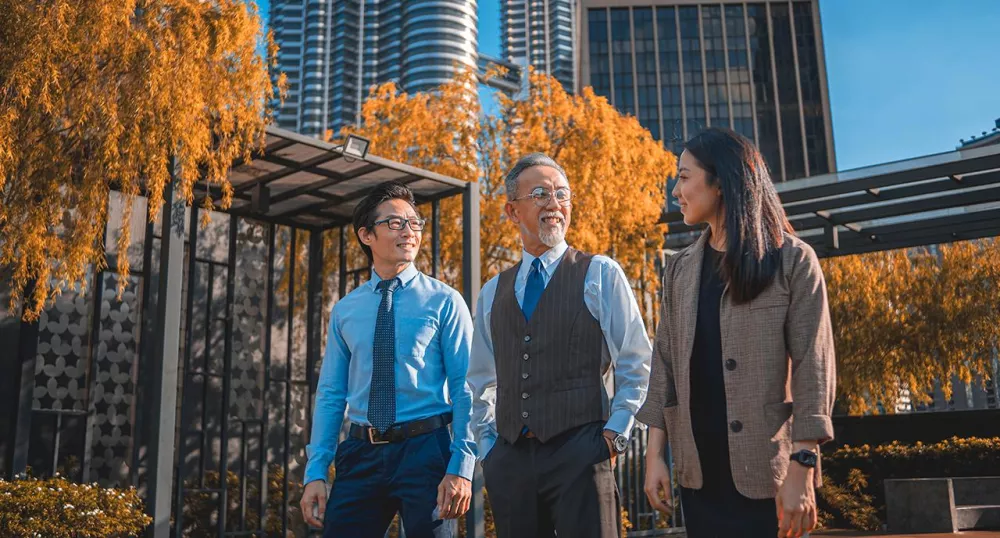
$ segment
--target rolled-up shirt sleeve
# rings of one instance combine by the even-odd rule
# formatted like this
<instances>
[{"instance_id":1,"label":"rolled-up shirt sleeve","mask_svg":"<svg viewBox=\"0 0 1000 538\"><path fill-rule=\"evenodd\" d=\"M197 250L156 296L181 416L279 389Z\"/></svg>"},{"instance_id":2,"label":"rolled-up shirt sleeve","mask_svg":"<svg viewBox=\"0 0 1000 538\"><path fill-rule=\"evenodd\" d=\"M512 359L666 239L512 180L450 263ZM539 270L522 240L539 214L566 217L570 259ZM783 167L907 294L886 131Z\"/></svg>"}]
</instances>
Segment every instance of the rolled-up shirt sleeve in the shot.
<instances>
[{"instance_id":1,"label":"rolled-up shirt sleeve","mask_svg":"<svg viewBox=\"0 0 1000 538\"><path fill-rule=\"evenodd\" d=\"M595 298L598 305L597 315L615 370L615 394L611 401L609 417L605 428L629 437L633 426L636 413L645 400L650 376L651 345L642 315L624 272L618 264L609 258L596 257L588 273L599 270L598 278L588 278L585 298L592 302Z\"/></svg>"},{"instance_id":2,"label":"rolled-up shirt sleeve","mask_svg":"<svg viewBox=\"0 0 1000 538\"><path fill-rule=\"evenodd\" d=\"M484 460L493 447L497 439L496 418L496 398L497 376L488 309L491 305L497 282L495 278L484 285L477 304L471 353L466 381L472 396L472 419L471 426L474 431L479 460Z\"/></svg>"},{"instance_id":3,"label":"rolled-up shirt sleeve","mask_svg":"<svg viewBox=\"0 0 1000 538\"><path fill-rule=\"evenodd\" d=\"M791 294L785 325L786 346L792 363L791 378L791 388L793 403L792 440L825 442L831 440L834 434L831 417L835 396L836 373L835 368L835 349L824 277L817 256L807 244L794 251L789 287Z\"/></svg>"}]
</instances>

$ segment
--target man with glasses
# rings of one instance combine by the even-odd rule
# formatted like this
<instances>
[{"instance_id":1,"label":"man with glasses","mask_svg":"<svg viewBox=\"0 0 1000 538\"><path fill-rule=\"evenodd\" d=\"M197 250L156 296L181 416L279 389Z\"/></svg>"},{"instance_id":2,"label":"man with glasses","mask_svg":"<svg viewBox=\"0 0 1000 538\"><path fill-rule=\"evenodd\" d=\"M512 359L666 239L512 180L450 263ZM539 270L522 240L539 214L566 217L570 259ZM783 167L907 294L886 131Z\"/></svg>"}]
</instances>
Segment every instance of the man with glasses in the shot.
<instances>
[{"instance_id":1,"label":"man with glasses","mask_svg":"<svg viewBox=\"0 0 1000 538\"><path fill-rule=\"evenodd\" d=\"M523 247L522 261L489 281L483 288L478 303L468 381L473 393L473 426L499 538L564 537L619 537L620 507L613 469L616 456L626 451L635 415L646 395L652 350L636 300L621 267L608 257L586 254L569 247L564 239L571 220L572 195L565 172L553 159L538 153L523 157L506 176L506 215L518 227Z\"/></svg>"},{"instance_id":2,"label":"man with glasses","mask_svg":"<svg viewBox=\"0 0 1000 538\"><path fill-rule=\"evenodd\" d=\"M381 538L398 510L407 538L448 537L452 527L441 519L454 519L468 511L475 460L473 437L470 425L471 394L465 383L472 336L472 319L462 295L445 284L419 272L414 266L425 221L417 215L412 191L396 182L380 185L361 201L354 212L353 225L361 246L372 265L371 279L335 304L331 316L326 349L318 384L301 507L307 524L324 527L323 537ZM327 502L326 481L331 460L337 473ZM350 425L347 440L338 444L345 408ZM447 425L453 426L454 440Z\"/></svg>"}]
</instances>

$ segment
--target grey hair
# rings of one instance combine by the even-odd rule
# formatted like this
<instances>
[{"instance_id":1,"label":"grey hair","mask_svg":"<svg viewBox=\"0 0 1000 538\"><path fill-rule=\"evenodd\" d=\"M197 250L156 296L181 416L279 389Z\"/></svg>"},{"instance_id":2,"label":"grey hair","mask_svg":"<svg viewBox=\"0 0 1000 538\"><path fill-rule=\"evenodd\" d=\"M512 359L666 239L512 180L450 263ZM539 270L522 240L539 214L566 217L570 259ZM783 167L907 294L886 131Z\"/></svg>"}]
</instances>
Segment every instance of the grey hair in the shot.
<instances>
[{"instance_id":1,"label":"grey hair","mask_svg":"<svg viewBox=\"0 0 1000 538\"><path fill-rule=\"evenodd\" d=\"M553 159L543 153L536 152L521 157L505 177L505 188L508 199L514 198L517 192L518 180L521 173L528 168L536 166L546 166L554 169L568 182L568 178L564 169Z\"/></svg>"}]
</instances>

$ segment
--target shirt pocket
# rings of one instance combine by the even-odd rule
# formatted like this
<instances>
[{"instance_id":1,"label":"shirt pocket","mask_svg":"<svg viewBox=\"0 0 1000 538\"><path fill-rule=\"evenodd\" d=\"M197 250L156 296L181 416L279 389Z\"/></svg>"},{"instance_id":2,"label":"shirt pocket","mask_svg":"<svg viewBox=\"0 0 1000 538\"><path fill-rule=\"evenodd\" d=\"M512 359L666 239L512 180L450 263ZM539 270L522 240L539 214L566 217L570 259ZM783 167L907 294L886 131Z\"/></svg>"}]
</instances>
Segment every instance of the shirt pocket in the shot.
<instances>
[{"instance_id":1,"label":"shirt pocket","mask_svg":"<svg viewBox=\"0 0 1000 538\"><path fill-rule=\"evenodd\" d=\"M418 358L423 358L429 350L436 347L437 324L432 320L425 319L423 320L407 320L401 324L401 330L397 330L397 348L400 352L400 356Z\"/></svg>"}]
</instances>

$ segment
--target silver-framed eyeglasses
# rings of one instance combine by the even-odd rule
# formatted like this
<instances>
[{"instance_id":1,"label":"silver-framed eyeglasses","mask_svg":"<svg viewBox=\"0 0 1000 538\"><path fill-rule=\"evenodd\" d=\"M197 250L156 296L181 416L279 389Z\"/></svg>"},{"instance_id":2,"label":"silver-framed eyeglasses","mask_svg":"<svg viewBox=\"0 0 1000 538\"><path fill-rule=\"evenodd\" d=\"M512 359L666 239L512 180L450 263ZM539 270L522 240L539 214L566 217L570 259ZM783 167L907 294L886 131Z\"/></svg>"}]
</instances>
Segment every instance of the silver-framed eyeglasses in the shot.
<instances>
[{"instance_id":1,"label":"silver-framed eyeglasses","mask_svg":"<svg viewBox=\"0 0 1000 538\"><path fill-rule=\"evenodd\" d=\"M391 230L397 231L402 230L407 224L412 231L422 231L424 228L426 223L426 219L414 217L415 218L391 217L374 222L372 228L384 223Z\"/></svg>"},{"instance_id":2,"label":"silver-framed eyeglasses","mask_svg":"<svg viewBox=\"0 0 1000 538\"><path fill-rule=\"evenodd\" d=\"M569 188L565 187L558 188L553 191L550 191L542 187L537 187L528 194L520 197L513 198L512 201L518 201L528 199L532 199L537 207L546 207L549 203L553 196L560 206L570 206L572 195Z\"/></svg>"}]
</instances>

